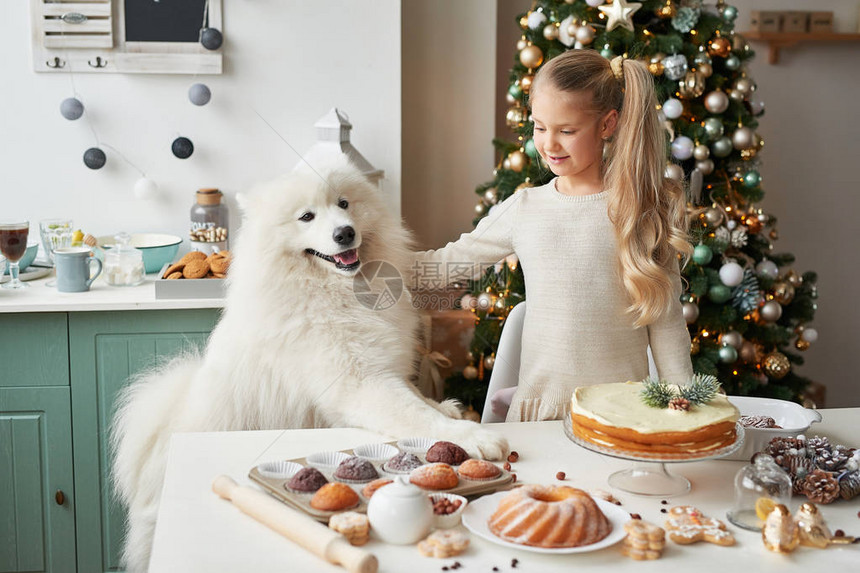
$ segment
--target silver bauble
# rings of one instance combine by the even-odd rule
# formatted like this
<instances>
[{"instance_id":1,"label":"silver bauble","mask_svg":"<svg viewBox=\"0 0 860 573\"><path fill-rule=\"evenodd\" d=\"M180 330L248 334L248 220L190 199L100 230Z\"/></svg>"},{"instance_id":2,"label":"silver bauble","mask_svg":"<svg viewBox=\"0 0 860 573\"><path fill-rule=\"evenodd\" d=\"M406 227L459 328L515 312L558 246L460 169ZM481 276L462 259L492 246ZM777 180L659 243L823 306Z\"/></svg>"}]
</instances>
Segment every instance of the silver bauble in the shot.
<instances>
[{"instance_id":1,"label":"silver bauble","mask_svg":"<svg viewBox=\"0 0 860 573\"><path fill-rule=\"evenodd\" d=\"M691 302L683 303L682 309L684 318L687 324L691 324L695 323L698 318L699 314L699 308L697 304Z\"/></svg>"},{"instance_id":2,"label":"silver bauble","mask_svg":"<svg viewBox=\"0 0 860 573\"><path fill-rule=\"evenodd\" d=\"M723 216L719 209L712 207L705 210L703 216L708 225L712 227L718 225L722 220Z\"/></svg>"},{"instance_id":3,"label":"silver bauble","mask_svg":"<svg viewBox=\"0 0 860 573\"><path fill-rule=\"evenodd\" d=\"M495 359L494 355L489 355L484 358L483 362L485 369L490 370L494 367Z\"/></svg>"},{"instance_id":4,"label":"silver bauble","mask_svg":"<svg viewBox=\"0 0 860 573\"><path fill-rule=\"evenodd\" d=\"M711 64L705 63L697 64L697 68L706 78L711 76L713 73L713 68Z\"/></svg>"},{"instance_id":5,"label":"silver bauble","mask_svg":"<svg viewBox=\"0 0 860 573\"><path fill-rule=\"evenodd\" d=\"M774 262L767 259L764 259L758 263L755 268L757 275L773 280L777 278L779 273L778 266Z\"/></svg>"},{"instance_id":6,"label":"silver bauble","mask_svg":"<svg viewBox=\"0 0 860 573\"><path fill-rule=\"evenodd\" d=\"M477 296L476 305L479 310L487 310L491 308L494 303L493 296L489 293L484 292Z\"/></svg>"},{"instance_id":7,"label":"silver bauble","mask_svg":"<svg viewBox=\"0 0 860 573\"><path fill-rule=\"evenodd\" d=\"M698 169L705 175L711 174L714 170L715 166L713 160L709 159L704 159L706 160L701 160L696 162L696 169Z\"/></svg>"},{"instance_id":8,"label":"silver bauble","mask_svg":"<svg viewBox=\"0 0 860 573\"><path fill-rule=\"evenodd\" d=\"M733 148L731 140L727 137L723 136L718 139L712 143L711 148L713 155L719 158L727 157L732 152Z\"/></svg>"},{"instance_id":9,"label":"silver bauble","mask_svg":"<svg viewBox=\"0 0 860 573\"><path fill-rule=\"evenodd\" d=\"M724 363L730 364L734 362L738 359L738 351L733 346L725 345L720 348L718 352L720 361Z\"/></svg>"},{"instance_id":10,"label":"silver bauble","mask_svg":"<svg viewBox=\"0 0 860 573\"><path fill-rule=\"evenodd\" d=\"M743 347L744 340L742 335L736 331L729 331L720 335L720 342L723 344L728 345L732 347L737 350L739 350Z\"/></svg>"},{"instance_id":11,"label":"silver bauble","mask_svg":"<svg viewBox=\"0 0 860 573\"><path fill-rule=\"evenodd\" d=\"M744 95L748 95L755 90L755 84L748 78L740 78L735 82L734 89L744 94Z\"/></svg>"},{"instance_id":12,"label":"silver bauble","mask_svg":"<svg viewBox=\"0 0 860 573\"><path fill-rule=\"evenodd\" d=\"M753 147L755 143L755 132L750 128L745 126L737 129L732 133L732 143L735 149L745 149Z\"/></svg>"},{"instance_id":13,"label":"silver bauble","mask_svg":"<svg viewBox=\"0 0 860 573\"><path fill-rule=\"evenodd\" d=\"M668 56L662 60L664 67L664 75L671 80L680 80L685 76L688 70L688 64L685 56L681 54L674 55Z\"/></svg>"},{"instance_id":14,"label":"silver bauble","mask_svg":"<svg viewBox=\"0 0 860 573\"><path fill-rule=\"evenodd\" d=\"M706 133L712 140L718 138L723 135L724 131L724 127L722 121L718 118L712 117L704 120L704 128Z\"/></svg>"},{"instance_id":15,"label":"silver bauble","mask_svg":"<svg viewBox=\"0 0 860 573\"><path fill-rule=\"evenodd\" d=\"M495 189L488 189L483 196L485 202L489 204L495 204L498 198Z\"/></svg>"},{"instance_id":16,"label":"silver bauble","mask_svg":"<svg viewBox=\"0 0 860 573\"><path fill-rule=\"evenodd\" d=\"M684 171L682 167L673 163L669 163L666 167L664 171L664 177L678 181L682 181L684 177Z\"/></svg>"},{"instance_id":17,"label":"silver bauble","mask_svg":"<svg viewBox=\"0 0 860 573\"><path fill-rule=\"evenodd\" d=\"M709 93L705 96L704 105L709 112L716 114L722 114L728 107L729 103L729 99L725 92L716 90Z\"/></svg>"},{"instance_id":18,"label":"silver bauble","mask_svg":"<svg viewBox=\"0 0 860 573\"><path fill-rule=\"evenodd\" d=\"M671 144L671 150L672 156L679 160L686 160L693 156L693 153L695 145L693 141L688 137L679 134Z\"/></svg>"},{"instance_id":19,"label":"silver bauble","mask_svg":"<svg viewBox=\"0 0 860 573\"><path fill-rule=\"evenodd\" d=\"M741 63L740 60L736 55L732 54L725 60L725 65L727 69L734 71L739 69Z\"/></svg>"},{"instance_id":20,"label":"silver bauble","mask_svg":"<svg viewBox=\"0 0 860 573\"><path fill-rule=\"evenodd\" d=\"M770 300L763 305L760 310L760 315L762 319L768 322L776 322L781 317L783 309L781 305L776 300Z\"/></svg>"},{"instance_id":21,"label":"silver bauble","mask_svg":"<svg viewBox=\"0 0 860 573\"><path fill-rule=\"evenodd\" d=\"M693 157L699 161L707 159L710 155L710 149L705 145L701 144L697 144L694 149L693 153Z\"/></svg>"},{"instance_id":22,"label":"silver bauble","mask_svg":"<svg viewBox=\"0 0 860 573\"><path fill-rule=\"evenodd\" d=\"M669 98L662 104L662 110L667 119L678 119L683 113L684 107L682 102L675 98Z\"/></svg>"},{"instance_id":23,"label":"silver bauble","mask_svg":"<svg viewBox=\"0 0 860 573\"><path fill-rule=\"evenodd\" d=\"M801 333L800 338L804 341L810 343L815 343L818 339L818 333L816 329L809 327L805 327Z\"/></svg>"},{"instance_id":24,"label":"silver bauble","mask_svg":"<svg viewBox=\"0 0 860 573\"><path fill-rule=\"evenodd\" d=\"M743 93L735 89L728 90L728 95L730 99L738 103L743 103L746 97Z\"/></svg>"}]
</instances>

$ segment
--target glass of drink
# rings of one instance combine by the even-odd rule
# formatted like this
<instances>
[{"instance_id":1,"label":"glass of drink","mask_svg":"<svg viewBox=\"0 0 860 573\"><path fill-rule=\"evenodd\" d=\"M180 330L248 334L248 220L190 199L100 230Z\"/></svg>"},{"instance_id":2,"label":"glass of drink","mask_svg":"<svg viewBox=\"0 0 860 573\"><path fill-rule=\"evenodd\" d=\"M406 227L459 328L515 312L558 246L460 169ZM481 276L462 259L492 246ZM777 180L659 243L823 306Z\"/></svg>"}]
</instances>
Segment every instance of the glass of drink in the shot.
<instances>
[{"instance_id":1,"label":"glass of drink","mask_svg":"<svg viewBox=\"0 0 860 573\"><path fill-rule=\"evenodd\" d=\"M71 247L73 232L73 221L70 219L47 219L40 221L40 232L43 248L50 260L54 263L54 252L58 249ZM55 286L55 280L52 279L46 283L46 286L51 287Z\"/></svg>"},{"instance_id":2,"label":"glass of drink","mask_svg":"<svg viewBox=\"0 0 860 573\"><path fill-rule=\"evenodd\" d=\"M19 280L19 261L26 252L29 229L29 221L23 220L8 221L0 220L0 250L9 262L10 272L10 281L2 285L2 288L9 289L18 289L25 288L29 286Z\"/></svg>"}]
</instances>

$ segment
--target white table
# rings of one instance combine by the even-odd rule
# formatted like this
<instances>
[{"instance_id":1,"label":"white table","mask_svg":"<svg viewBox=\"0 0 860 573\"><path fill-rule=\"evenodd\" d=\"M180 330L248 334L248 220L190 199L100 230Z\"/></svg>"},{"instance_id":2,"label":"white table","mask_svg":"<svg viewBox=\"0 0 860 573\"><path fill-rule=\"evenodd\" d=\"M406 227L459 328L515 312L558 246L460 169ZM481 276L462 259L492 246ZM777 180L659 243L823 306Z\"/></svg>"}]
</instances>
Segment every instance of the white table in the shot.
<instances>
[{"instance_id":1,"label":"white table","mask_svg":"<svg viewBox=\"0 0 860 573\"><path fill-rule=\"evenodd\" d=\"M247 471L263 461L301 457L319 450L343 449L391 438L356 429L305 430L178 434L172 438L151 563L151 573L194 572L345 571L310 554L260 524L211 492L210 483L218 474L226 474L248 486ZM718 547L704 542L684 547L668 541L662 559L639 563L621 555L619 545L593 552L567 555L545 555L501 547L472 535L469 551L453 559L422 558L414 546L392 546L373 539L365 547L377 555L381 572L436 572L457 560L463 564L462 572L511 571L511 558L520 560L516 571L550 572L607 568L612 571L725 572L726 565L740 564L757 572L813 571L826 567L828 571L853 571L860 560L860 543L821 550L802 547L789 556L774 554L764 549L760 535L729 525L738 542L734 547ZM621 507L661 526L665 517L659 509L678 504L693 504L708 515L723 519L733 500L733 477L745 463L715 460L671 465L671 470L687 477L693 483L690 494L670 499L670 505L661 505L661 498L646 498L611 490L605 481L610 473L630 466L627 462L592 453L568 441L559 422L548 422L495 425L521 457L512 467L520 482L556 483L556 472L563 471L568 475L564 483L586 489L600 488L611 492L624 503ZM827 435L834 443L859 446L860 409L823 409L824 422L813 426L809 434ZM839 501L821 508L832 530L841 528L848 534L860 535L860 497L849 502ZM794 497L792 511L806 498Z\"/></svg>"}]
</instances>

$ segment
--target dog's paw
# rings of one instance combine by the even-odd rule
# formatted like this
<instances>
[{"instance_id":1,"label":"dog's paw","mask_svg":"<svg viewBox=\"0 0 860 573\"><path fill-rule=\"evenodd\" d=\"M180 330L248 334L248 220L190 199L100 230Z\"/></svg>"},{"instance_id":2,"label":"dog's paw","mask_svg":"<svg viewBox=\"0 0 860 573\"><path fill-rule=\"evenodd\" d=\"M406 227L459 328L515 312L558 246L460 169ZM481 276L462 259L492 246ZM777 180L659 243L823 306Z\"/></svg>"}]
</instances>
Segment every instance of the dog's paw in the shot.
<instances>
[{"instance_id":1,"label":"dog's paw","mask_svg":"<svg viewBox=\"0 0 860 573\"><path fill-rule=\"evenodd\" d=\"M473 457L490 460L502 460L507 454L509 449L507 440L502 436L473 422L462 420L452 420L440 429L441 431L436 434L439 438L456 443L464 449Z\"/></svg>"},{"instance_id":2,"label":"dog's paw","mask_svg":"<svg viewBox=\"0 0 860 573\"><path fill-rule=\"evenodd\" d=\"M438 407L441 412L450 418L457 419L462 419L462 412L460 407L460 403L456 400L452 399L448 399L439 403Z\"/></svg>"}]
</instances>

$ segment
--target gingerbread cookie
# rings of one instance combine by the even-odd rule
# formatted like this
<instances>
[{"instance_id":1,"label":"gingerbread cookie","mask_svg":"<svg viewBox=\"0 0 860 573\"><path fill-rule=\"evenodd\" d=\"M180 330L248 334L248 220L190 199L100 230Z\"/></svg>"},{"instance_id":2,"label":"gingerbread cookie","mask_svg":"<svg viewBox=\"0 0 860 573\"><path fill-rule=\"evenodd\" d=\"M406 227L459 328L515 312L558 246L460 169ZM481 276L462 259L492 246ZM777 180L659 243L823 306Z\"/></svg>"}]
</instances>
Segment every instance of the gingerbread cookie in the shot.
<instances>
[{"instance_id":1,"label":"gingerbread cookie","mask_svg":"<svg viewBox=\"0 0 860 573\"><path fill-rule=\"evenodd\" d=\"M169 266L165 271L163 275L164 278L168 278L169 276L179 272L180 276L186 264L181 262L176 262Z\"/></svg>"},{"instance_id":2,"label":"gingerbread cookie","mask_svg":"<svg viewBox=\"0 0 860 573\"><path fill-rule=\"evenodd\" d=\"M425 539L418 543L418 548L422 555L438 558L449 558L460 554L467 549L470 541L469 536L461 531L450 529L445 530L437 530L432 533Z\"/></svg>"},{"instance_id":3,"label":"gingerbread cookie","mask_svg":"<svg viewBox=\"0 0 860 573\"><path fill-rule=\"evenodd\" d=\"M734 545L735 540L732 534L726 530L724 523L716 519L704 516L700 510L691 506L676 506L669 510L669 517L665 524L670 539L679 544L689 544L702 540L719 545L726 546Z\"/></svg>"},{"instance_id":4,"label":"gingerbread cookie","mask_svg":"<svg viewBox=\"0 0 860 573\"><path fill-rule=\"evenodd\" d=\"M178 264L182 264L184 265L196 260L207 260L207 255L199 251L193 251L184 255L178 262Z\"/></svg>"},{"instance_id":5,"label":"gingerbread cookie","mask_svg":"<svg viewBox=\"0 0 860 573\"><path fill-rule=\"evenodd\" d=\"M665 531L658 526L649 522L642 520L630 520L624 524L624 529L627 534L622 547L622 554L630 557L636 560L652 560L660 557L665 546Z\"/></svg>"},{"instance_id":6,"label":"gingerbread cookie","mask_svg":"<svg viewBox=\"0 0 860 573\"><path fill-rule=\"evenodd\" d=\"M369 522L366 515L352 511L349 511L333 515L329 521L329 527L345 536L351 545L357 546L364 545L369 539Z\"/></svg>"},{"instance_id":7,"label":"gingerbread cookie","mask_svg":"<svg viewBox=\"0 0 860 573\"><path fill-rule=\"evenodd\" d=\"M190 279L199 279L205 277L209 271L209 265L205 259L201 260L193 260L185 265L185 267L182 272L184 277Z\"/></svg>"},{"instance_id":8,"label":"gingerbread cookie","mask_svg":"<svg viewBox=\"0 0 860 573\"><path fill-rule=\"evenodd\" d=\"M180 279L183 278L183 273L180 271L175 271L165 276L165 279L172 280Z\"/></svg>"},{"instance_id":9,"label":"gingerbread cookie","mask_svg":"<svg viewBox=\"0 0 860 573\"><path fill-rule=\"evenodd\" d=\"M209 255L206 260L209 264L213 274L226 274L231 261L231 253L225 250Z\"/></svg>"}]
</instances>

